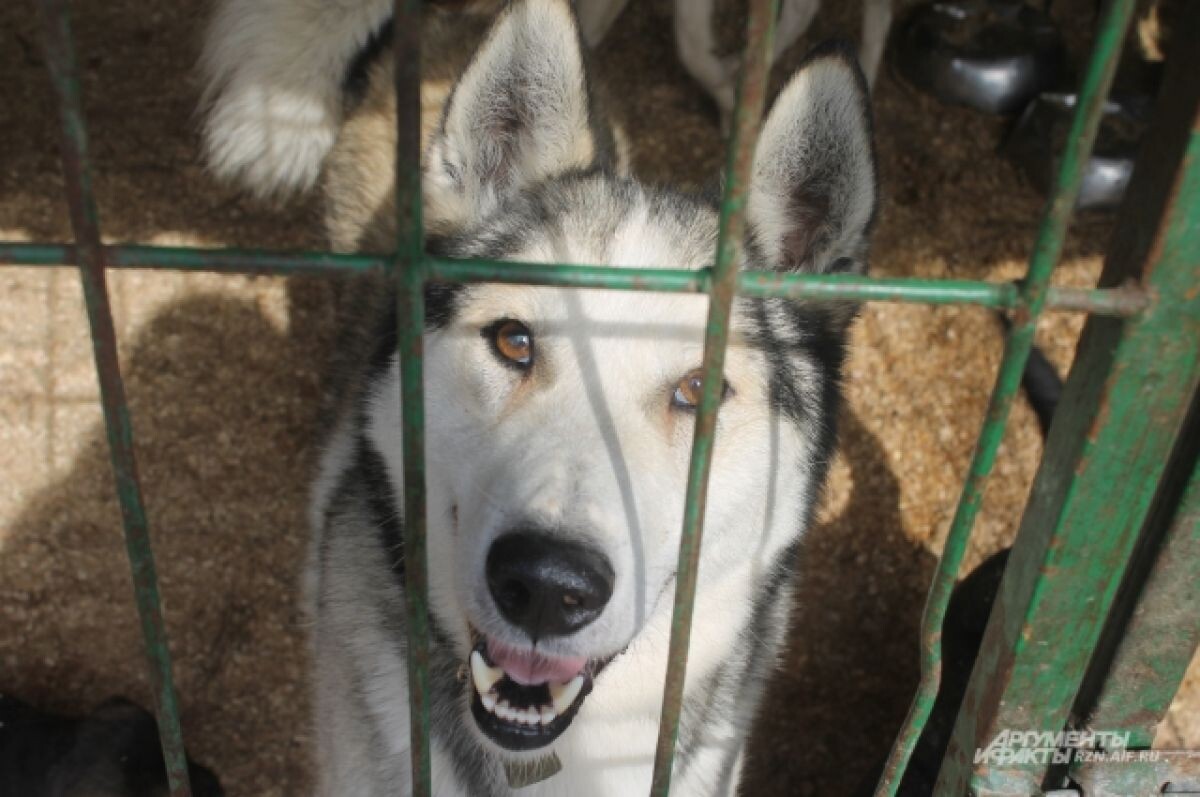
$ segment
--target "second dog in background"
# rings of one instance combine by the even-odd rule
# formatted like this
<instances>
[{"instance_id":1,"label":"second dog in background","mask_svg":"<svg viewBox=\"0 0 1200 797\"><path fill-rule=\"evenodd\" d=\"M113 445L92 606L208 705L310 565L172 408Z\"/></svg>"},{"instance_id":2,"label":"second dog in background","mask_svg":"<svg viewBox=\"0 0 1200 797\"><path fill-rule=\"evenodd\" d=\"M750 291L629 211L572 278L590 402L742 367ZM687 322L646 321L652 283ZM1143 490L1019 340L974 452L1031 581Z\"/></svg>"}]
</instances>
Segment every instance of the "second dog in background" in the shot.
<instances>
[{"instance_id":1,"label":"second dog in background","mask_svg":"<svg viewBox=\"0 0 1200 797\"><path fill-rule=\"evenodd\" d=\"M721 114L723 128L727 130L733 109L739 59L736 54L722 54L714 29L719 4L726 0L674 0L674 29L676 45L680 60L689 73L711 95ZM892 20L892 0L863 0L862 27L859 54L860 64L870 86L874 84ZM777 22L772 60L776 60L807 30L820 7L820 0L781 0L780 15ZM581 30L588 45L597 46L629 0L576 0Z\"/></svg>"}]
</instances>

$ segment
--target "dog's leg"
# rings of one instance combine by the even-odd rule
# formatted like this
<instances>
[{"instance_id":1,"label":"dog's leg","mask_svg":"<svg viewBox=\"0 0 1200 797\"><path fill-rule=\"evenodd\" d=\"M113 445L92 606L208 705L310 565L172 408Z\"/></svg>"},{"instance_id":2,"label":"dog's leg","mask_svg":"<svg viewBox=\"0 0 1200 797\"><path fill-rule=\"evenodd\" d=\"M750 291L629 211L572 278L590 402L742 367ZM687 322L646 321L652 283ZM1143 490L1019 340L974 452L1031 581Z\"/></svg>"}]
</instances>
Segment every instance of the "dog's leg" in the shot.
<instances>
[{"instance_id":1,"label":"dog's leg","mask_svg":"<svg viewBox=\"0 0 1200 797\"><path fill-rule=\"evenodd\" d=\"M715 13L715 0L674 0L674 26L678 53L681 61L690 74L704 87L716 103L721 114L723 130L729 129L735 98L735 90L739 58L735 55L723 57L718 54L713 29L713 20ZM772 55L772 63L807 30L819 8L820 0L784 0L779 19Z\"/></svg>"},{"instance_id":2,"label":"dog's leg","mask_svg":"<svg viewBox=\"0 0 1200 797\"><path fill-rule=\"evenodd\" d=\"M773 61L778 59L809 27L819 8L820 0L783 0L775 35Z\"/></svg>"},{"instance_id":3,"label":"dog's leg","mask_svg":"<svg viewBox=\"0 0 1200 797\"><path fill-rule=\"evenodd\" d=\"M723 58L718 55L712 24L715 11L715 0L674 0L674 30L679 58L692 77L700 83L717 104L724 123L733 111L737 62L736 56Z\"/></svg>"},{"instance_id":4,"label":"dog's leg","mask_svg":"<svg viewBox=\"0 0 1200 797\"><path fill-rule=\"evenodd\" d=\"M892 0L864 0L862 37L860 49L860 63L869 85L873 90L887 40L892 18Z\"/></svg>"},{"instance_id":5,"label":"dog's leg","mask_svg":"<svg viewBox=\"0 0 1200 797\"><path fill-rule=\"evenodd\" d=\"M627 4L629 0L576 0L576 7L579 26L585 42L589 47L595 47L603 40L610 28Z\"/></svg>"},{"instance_id":6,"label":"dog's leg","mask_svg":"<svg viewBox=\"0 0 1200 797\"><path fill-rule=\"evenodd\" d=\"M221 0L206 36L201 65L204 81L204 143L210 168L221 178L237 180L260 196L282 196L310 188L318 179L324 159L333 145L341 122L342 82L351 60L389 15L392 4L387 0L347 0L337 3L285 0Z\"/></svg>"}]
</instances>

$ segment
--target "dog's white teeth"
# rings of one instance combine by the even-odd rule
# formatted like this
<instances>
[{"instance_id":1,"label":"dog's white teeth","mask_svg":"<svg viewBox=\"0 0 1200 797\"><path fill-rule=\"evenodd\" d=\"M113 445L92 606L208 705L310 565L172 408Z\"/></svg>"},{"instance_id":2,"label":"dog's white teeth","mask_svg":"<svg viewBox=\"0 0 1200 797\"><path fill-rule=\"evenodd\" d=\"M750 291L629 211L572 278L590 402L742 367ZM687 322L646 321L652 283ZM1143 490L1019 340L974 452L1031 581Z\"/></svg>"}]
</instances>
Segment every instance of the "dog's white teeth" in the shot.
<instances>
[{"instance_id":1,"label":"dog's white teeth","mask_svg":"<svg viewBox=\"0 0 1200 797\"><path fill-rule=\"evenodd\" d=\"M557 719L559 712L550 706L534 706L522 709L513 706L503 699L499 699L495 692L490 692L481 696L481 700L485 709L499 718L508 722L518 723L533 727L540 725L549 725ZM567 683L563 688L571 686Z\"/></svg>"},{"instance_id":2,"label":"dog's white teeth","mask_svg":"<svg viewBox=\"0 0 1200 797\"><path fill-rule=\"evenodd\" d=\"M504 676L503 668L489 667L484 660L479 650L473 650L470 657L470 664L473 681L477 691L482 696L487 694Z\"/></svg>"},{"instance_id":3,"label":"dog's white teeth","mask_svg":"<svg viewBox=\"0 0 1200 797\"><path fill-rule=\"evenodd\" d=\"M578 675L565 684L549 684L549 690L551 695L554 711L558 714L563 714L569 709L581 691L584 680L584 675Z\"/></svg>"},{"instance_id":4,"label":"dog's white teeth","mask_svg":"<svg viewBox=\"0 0 1200 797\"><path fill-rule=\"evenodd\" d=\"M473 651L470 658L470 666L474 685L479 694L482 705L488 712L507 722L517 723L533 727L549 725L568 710L581 692L585 676L580 675L565 683L547 685L551 697L552 705L517 707L500 697L495 687L504 676L503 669L488 667L479 651Z\"/></svg>"}]
</instances>

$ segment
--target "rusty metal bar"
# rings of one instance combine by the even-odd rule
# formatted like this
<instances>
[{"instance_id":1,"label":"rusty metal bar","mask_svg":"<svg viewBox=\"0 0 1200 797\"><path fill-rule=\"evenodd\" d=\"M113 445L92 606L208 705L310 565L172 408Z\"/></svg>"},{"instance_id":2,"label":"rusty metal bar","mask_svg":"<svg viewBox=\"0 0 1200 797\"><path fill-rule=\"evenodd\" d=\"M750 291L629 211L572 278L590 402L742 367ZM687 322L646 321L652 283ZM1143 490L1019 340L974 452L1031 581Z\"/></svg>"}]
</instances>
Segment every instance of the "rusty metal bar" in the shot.
<instances>
[{"instance_id":1,"label":"rusty metal bar","mask_svg":"<svg viewBox=\"0 0 1200 797\"><path fill-rule=\"evenodd\" d=\"M704 344L702 396L697 409L676 578L676 586L664 694L651 788L651 797L667 797L669 793L683 696L713 443L723 382L723 368L745 224L745 208L767 87L778 0L751 0L749 4L746 41L737 89L732 132L728 148L725 189L720 211L719 229Z\"/></svg>"},{"instance_id":2,"label":"rusty metal bar","mask_svg":"<svg viewBox=\"0 0 1200 797\"><path fill-rule=\"evenodd\" d=\"M895 795L913 751L934 705L941 680L941 632L946 609L1002 438L1034 341L1037 321L1046 302L1050 276L1061 255L1067 230L1081 188L1084 168L1092 150L1126 30L1134 8L1135 0L1108 0L1082 86L1054 189L1046 206L1026 278L1021 289L989 407L927 599L921 634L921 677L911 709L887 763L876 795Z\"/></svg>"},{"instance_id":3,"label":"rusty metal bar","mask_svg":"<svg viewBox=\"0 0 1200 797\"><path fill-rule=\"evenodd\" d=\"M1115 650L1101 669L1088 677L1096 684L1093 688L1086 680L1073 712L1086 727L1129 732L1128 748L1147 748L1152 745L1158 728L1200 644L1200 580L1196 577L1200 559L1200 462L1194 449L1183 456L1192 461L1191 477L1181 492L1168 488L1169 495L1157 497L1156 506L1164 515L1176 510L1161 539L1144 539L1149 564L1136 577L1136 587L1117 595L1116 606L1130 605L1125 617L1110 616L1105 633ZM1193 442L1193 449L1200 447L1200 407L1196 407L1179 443ZM1152 528L1158 524L1153 520L1146 525Z\"/></svg>"},{"instance_id":4,"label":"rusty metal bar","mask_svg":"<svg viewBox=\"0 0 1200 797\"><path fill-rule=\"evenodd\" d=\"M1057 732L1065 727L1120 586L1149 520L1172 452L1200 383L1200 165L1200 48L1179 47L1168 65L1160 98L1127 194L1100 282L1109 287L1137 278L1154 298L1151 307L1133 320L1089 319L1050 434L1034 486L967 691L939 781L939 794L1029 794L1041 787L1049 762L1035 756L1001 760L977 754L1002 732ZM1200 6L1191 5L1178 32L1181 42L1200 37Z\"/></svg>"},{"instance_id":5,"label":"rusty metal bar","mask_svg":"<svg viewBox=\"0 0 1200 797\"><path fill-rule=\"evenodd\" d=\"M66 0L41 0L39 6L44 23L46 58L59 107L62 129L62 160L70 218L77 242L77 258L88 316L112 466L122 514L125 541L148 662L155 710L170 791L173 797L190 797L190 788L178 708L173 683L167 637L161 610L155 565L134 454L131 422L119 365L115 331L106 286L106 254L101 242L98 215L92 190L85 125Z\"/></svg>"}]
</instances>

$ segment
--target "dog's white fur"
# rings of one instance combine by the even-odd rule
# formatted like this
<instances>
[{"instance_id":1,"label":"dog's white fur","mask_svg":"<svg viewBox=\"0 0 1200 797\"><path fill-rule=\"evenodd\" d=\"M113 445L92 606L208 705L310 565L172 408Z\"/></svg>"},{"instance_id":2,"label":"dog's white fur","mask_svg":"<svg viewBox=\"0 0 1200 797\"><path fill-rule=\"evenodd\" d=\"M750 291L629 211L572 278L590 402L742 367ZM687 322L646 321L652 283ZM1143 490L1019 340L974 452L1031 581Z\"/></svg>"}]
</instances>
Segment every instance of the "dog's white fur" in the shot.
<instances>
[{"instance_id":1,"label":"dog's white fur","mask_svg":"<svg viewBox=\"0 0 1200 797\"><path fill-rule=\"evenodd\" d=\"M440 633L434 649L434 792L508 795L500 765L547 754L503 751L479 730L451 673L469 654L471 627L510 645L530 644L495 608L483 572L490 545L512 527L529 522L602 550L616 573L614 592L598 619L571 634L538 641L542 653L610 661L569 728L551 744L563 772L518 792L523 797L643 794L649 783L667 658L673 586L692 436L692 415L671 405L672 388L700 363L707 301L699 296L483 285L459 295L450 314L425 331L428 532L431 616ZM562 0L520 0L504 11L457 84L439 121L429 129L422 175L427 225L450 241L451 255L693 269L708 265L715 246L717 211L699 200L615 176L604 125L592 106L574 18ZM672 792L683 795L731 794L736 789L749 724L786 630L791 552L811 515L829 457L838 368L814 353L814 334L836 338L828 355L837 361L849 313L824 307L738 302L725 374L732 390L722 407L713 464L684 707L684 740ZM327 797L405 793L409 779L408 695L404 653L404 591L380 532L402 508L399 370L394 356L348 374L314 488L312 564L307 582L313 626L318 792ZM379 25L377 1L341 5L346 18L331 26L324 9L303 0L225 0L206 53L214 131L250 126L250 141L228 145L259 160L239 173L263 192L310 184L325 162L328 227L341 248L386 240L393 228L391 62L378 63L365 99L341 122L341 102L326 78L304 73L323 89L310 93L287 73L289 47L278 31L290 29L341 73L354 54L316 42L327 31L347 48ZM847 57L832 52L813 58L776 100L760 136L746 213L752 240L746 259L757 268L819 272L865 269L866 239L875 202L875 174L864 88ZM221 115L223 91L257 104L295 110L295 96L319 97L316 132L273 140L270 119ZM524 377L498 361L479 333L504 318L523 319L536 334L537 366ZM369 478L362 456L378 456L382 482ZM352 311L348 323L372 322Z\"/></svg>"}]
</instances>

